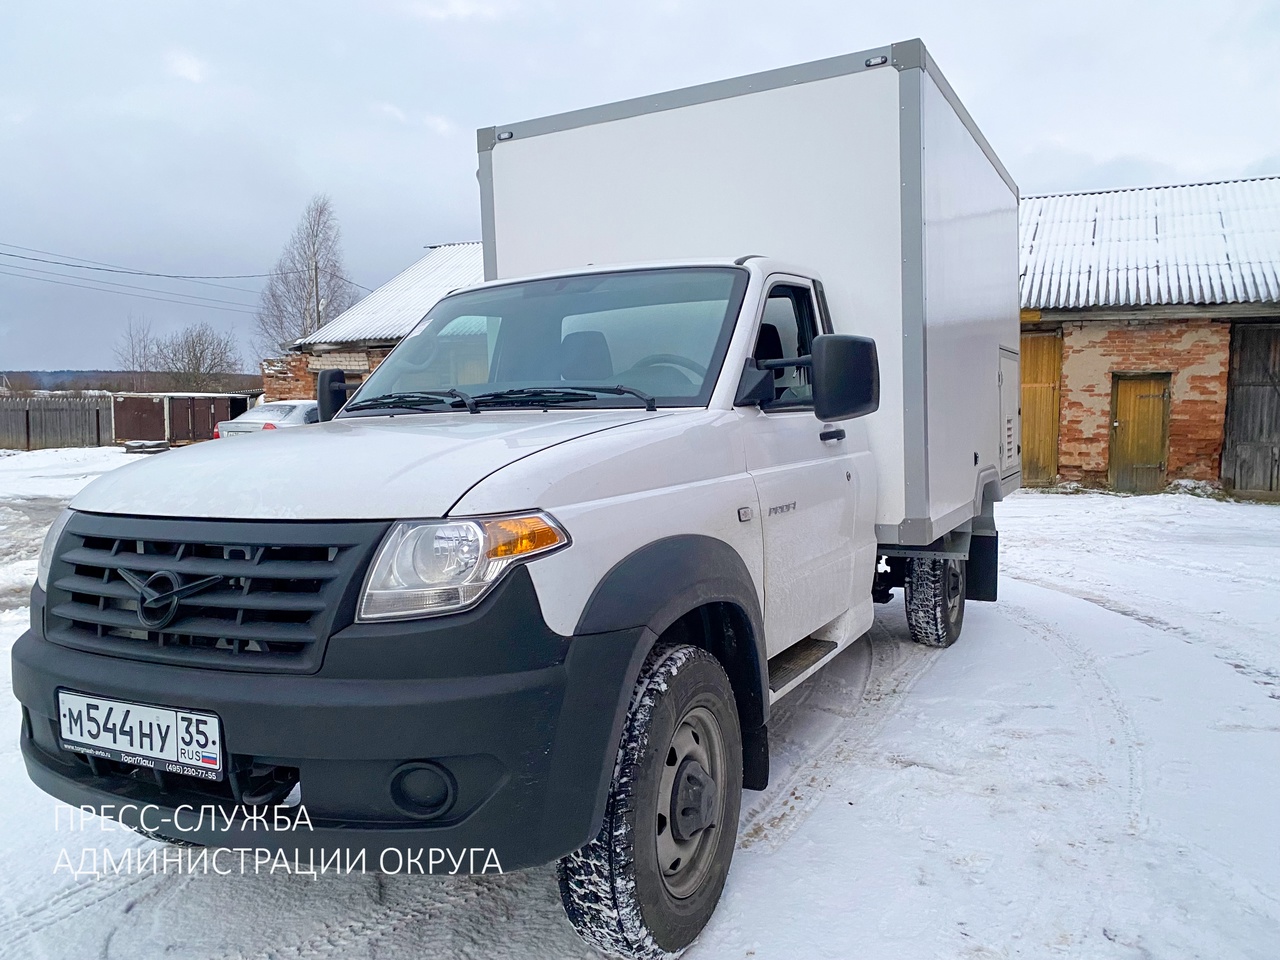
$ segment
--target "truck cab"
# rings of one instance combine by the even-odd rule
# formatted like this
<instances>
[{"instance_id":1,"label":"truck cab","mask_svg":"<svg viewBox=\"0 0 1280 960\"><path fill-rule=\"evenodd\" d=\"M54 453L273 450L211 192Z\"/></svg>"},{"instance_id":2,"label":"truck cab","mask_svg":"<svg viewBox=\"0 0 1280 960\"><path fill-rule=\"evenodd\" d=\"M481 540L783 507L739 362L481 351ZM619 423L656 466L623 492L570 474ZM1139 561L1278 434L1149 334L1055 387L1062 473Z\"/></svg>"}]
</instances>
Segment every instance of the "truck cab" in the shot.
<instances>
[{"instance_id":1,"label":"truck cab","mask_svg":"<svg viewBox=\"0 0 1280 960\"><path fill-rule=\"evenodd\" d=\"M696 707L703 726L678 740L702 805L664 864L672 882L704 846L705 874L731 851L740 787L766 785L769 704L871 626L876 477L859 418L875 410L879 393L873 342L830 333L815 276L765 258L608 268L486 285L447 296L326 424L186 449L111 473L85 490L52 529L32 607L33 628L15 645L15 689L25 708L23 751L34 780L66 803L115 808L123 821L165 839L219 846L364 850L370 864L388 849L492 850L504 870L557 859L589 846L616 795L615 764L645 671L697 650L725 686ZM203 807L281 805L303 804L310 829L247 834L247 821L198 819ZM783 685L770 681L771 665L801 642L820 645ZM189 755L180 742L190 718L202 719L208 737ZM659 805L668 824L682 787L672 778ZM321 384L326 417L341 386L332 375ZM661 753L677 750L678 720Z\"/></svg>"}]
</instances>

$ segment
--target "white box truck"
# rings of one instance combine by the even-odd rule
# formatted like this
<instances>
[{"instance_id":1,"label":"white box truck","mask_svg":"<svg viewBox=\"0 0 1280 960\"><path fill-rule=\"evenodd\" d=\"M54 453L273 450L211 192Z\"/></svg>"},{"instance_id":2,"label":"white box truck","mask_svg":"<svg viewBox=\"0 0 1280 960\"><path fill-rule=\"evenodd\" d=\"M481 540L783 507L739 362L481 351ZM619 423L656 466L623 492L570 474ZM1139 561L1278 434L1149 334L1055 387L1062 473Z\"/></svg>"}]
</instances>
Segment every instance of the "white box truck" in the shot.
<instances>
[{"instance_id":1,"label":"white box truck","mask_svg":"<svg viewBox=\"0 0 1280 960\"><path fill-rule=\"evenodd\" d=\"M567 916L588 942L634 958L674 954L694 940L718 902L734 849L741 792L768 784L770 707L869 630L874 607L903 587L913 639L946 647L960 635L965 601L996 599L997 543L992 506L1019 483L1017 189L918 40L768 73L479 132L486 284L449 294L350 396L340 371L320 375L321 424L171 452L101 477L76 498L46 538L27 631L13 647L13 688L23 706L22 749L31 779L67 804L92 805L153 837L214 846L268 848L311 862L478 872L556 861Z\"/></svg>"}]
</instances>

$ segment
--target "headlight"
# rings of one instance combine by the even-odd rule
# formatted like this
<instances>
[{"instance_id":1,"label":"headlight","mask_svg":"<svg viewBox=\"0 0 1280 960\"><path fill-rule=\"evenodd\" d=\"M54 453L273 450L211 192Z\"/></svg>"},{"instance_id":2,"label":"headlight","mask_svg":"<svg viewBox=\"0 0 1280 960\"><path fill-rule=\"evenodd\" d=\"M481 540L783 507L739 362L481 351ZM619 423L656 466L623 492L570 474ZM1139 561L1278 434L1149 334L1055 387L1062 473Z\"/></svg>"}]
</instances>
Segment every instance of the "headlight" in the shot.
<instances>
[{"instance_id":1,"label":"headlight","mask_svg":"<svg viewBox=\"0 0 1280 960\"><path fill-rule=\"evenodd\" d=\"M540 512L525 515L474 519L398 522L391 528L380 547L364 586L357 618L363 621L423 617L459 611L477 603L509 567L566 545L570 539L552 518Z\"/></svg>"},{"instance_id":2,"label":"headlight","mask_svg":"<svg viewBox=\"0 0 1280 960\"><path fill-rule=\"evenodd\" d=\"M60 513L49 529L44 540L38 560L37 575L37 582L41 590L48 592L48 580L54 555L58 542L65 528L72 517L73 513L68 507Z\"/></svg>"}]
</instances>

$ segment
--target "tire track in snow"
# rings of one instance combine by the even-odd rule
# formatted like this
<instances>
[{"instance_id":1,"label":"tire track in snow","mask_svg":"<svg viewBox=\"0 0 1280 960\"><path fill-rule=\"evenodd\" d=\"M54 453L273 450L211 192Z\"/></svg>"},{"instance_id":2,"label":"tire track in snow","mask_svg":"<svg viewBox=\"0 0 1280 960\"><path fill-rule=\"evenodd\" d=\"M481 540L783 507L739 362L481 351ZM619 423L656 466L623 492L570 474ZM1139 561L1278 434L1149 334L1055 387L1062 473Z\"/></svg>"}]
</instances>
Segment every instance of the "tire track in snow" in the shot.
<instances>
[{"instance_id":1,"label":"tire track in snow","mask_svg":"<svg viewBox=\"0 0 1280 960\"><path fill-rule=\"evenodd\" d=\"M1103 673L1098 659L1067 632L1057 629L1020 604L1002 600L999 612L1041 640L1066 668L1084 696L1095 730L1097 742L1104 751L1121 753L1127 831L1132 835L1140 835L1144 829L1143 800L1145 789L1144 765L1136 726L1118 691Z\"/></svg>"},{"instance_id":2,"label":"tire track in snow","mask_svg":"<svg viewBox=\"0 0 1280 960\"><path fill-rule=\"evenodd\" d=\"M1142 745L1133 717L1115 686L1104 676L1101 660L1065 631L1052 626L1020 604L1002 601L1001 606L1013 621L1044 640L1047 646L1069 670L1085 695L1111 717L1100 732L1110 726L1112 733L1099 743L1124 748L1127 771L1127 832L1140 846L1116 850L1117 855L1127 858L1132 868L1135 857L1143 865L1159 863L1167 875L1183 875L1185 889L1197 891L1187 902L1202 908L1214 899L1247 917L1274 925L1280 918L1280 899L1241 874L1235 865L1207 848L1195 838L1170 834L1167 829L1151 835L1143 810L1145 779ZM1196 636L1190 631L1140 613L1126 611L1121 604L1080 594L1059 585L1016 578L1026 583L1079 599L1159 631L1176 633L1185 639ZM1128 943L1104 927L1104 936L1113 942L1140 951L1145 958L1154 955L1137 941ZM1238 664L1231 663L1240 673L1249 676ZM1221 653L1210 648L1209 652L1223 660ZM1250 730L1270 728L1246 727Z\"/></svg>"},{"instance_id":3,"label":"tire track in snow","mask_svg":"<svg viewBox=\"0 0 1280 960\"><path fill-rule=\"evenodd\" d=\"M1043 562L1047 558L1062 565L1078 559L1078 555L1062 550L1057 537L1031 537L1022 538L1009 548L1008 569L1025 569L1024 562L1034 559ZM1223 576L1223 570L1207 564L1183 561L1167 552L1147 562L1157 564L1160 570L1193 578L1206 579ZM1134 561L1135 545L1133 541L1114 542L1105 538L1091 537L1088 542L1090 555L1120 562L1130 563ZM1266 589L1275 588L1275 577L1260 576L1245 569L1232 569L1229 574L1231 582ZM1009 572L1010 577L1023 578ZM1006 565L1002 556L1002 568Z\"/></svg>"},{"instance_id":4,"label":"tire track in snow","mask_svg":"<svg viewBox=\"0 0 1280 960\"><path fill-rule=\"evenodd\" d=\"M879 618L871 631L840 656L847 657L864 644L865 670L855 684L861 688L854 692L846 685L844 709L810 704L843 678L831 674L842 674L859 663L851 662L841 671L838 658L781 703L771 723L771 739L782 739L817 711L832 713L838 718L818 740L803 738L792 749L803 753L794 770L778 779L746 806L740 819L738 849L747 849L764 842L774 849L781 847L818 806L838 771L867 753L867 745L890 718L895 715L916 682L925 675L943 651L919 646L897 638L906 628L894 621L892 629Z\"/></svg>"},{"instance_id":5,"label":"tire track in snow","mask_svg":"<svg viewBox=\"0 0 1280 960\"><path fill-rule=\"evenodd\" d=\"M315 960L352 957L405 958L448 957L454 960L473 957L500 958L556 957L560 960L591 960L601 955L581 941L564 920L553 875L545 869L533 869L500 876L472 877L371 875L360 879L372 881L371 902L355 911L346 905L340 916L301 928L278 930L271 946L234 950L221 955L223 960ZM281 944L281 932L295 938Z\"/></svg>"},{"instance_id":6,"label":"tire track in snow","mask_svg":"<svg viewBox=\"0 0 1280 960\"><path fill-rule=\"evenodd\" d=\"M1177 637L1188 643L1198 643L1212 650L1215 656L1260 686L1269 688L1269 695L1274 699L1280 699L1280 672L1247 662L1249 658L1237 649L1227 645L1219 634L1188 628L1121 603L1112 597L1090 592L1077 586L1063 584L1038 578L1013 577L1019 581L1047 589L1088 602L1124 617ZM1272 638L1244 624L1231 623L1232 630L1251 635L1261 643L1270 643Z\"/></svg>"},{"instance_id":7,"label":"tire track in snow","mask_svg":"<svg viewBox=\"0 0 1280 960\"><path fill-rule=\"evenodd\" d=\"M287 946L271 947L252 955L259 960L304 960L315 957L352 957L354 948L362 946L367 954L373 955L376 947L387 943L408 926L422 924L439 905L430 900L422 900L414 904L392 905L380 904L378 908L361 916L354 916L321 924L311 936ZM245 955L237 952L227 956L239 958Z\"/></svg>"},{"instance_id":8,"label":"tire track in snow","mask_svg":"<svg viewBox=\"0 0 1280 960\"><path fill-rule=\"evenodd\" d=\"M46 929L72 921L82 913L93 910L106 902L135 891L144 882L157 880L157 874L133 874L114 878L110 881L88 880L55 894L46 902L22 909L0 922L0 942L6 955L17 956L22 954L12 952L15 946L25 942ZM93 914L92 919L98 919L100 915Z\"/></svg>"}]
</instances>

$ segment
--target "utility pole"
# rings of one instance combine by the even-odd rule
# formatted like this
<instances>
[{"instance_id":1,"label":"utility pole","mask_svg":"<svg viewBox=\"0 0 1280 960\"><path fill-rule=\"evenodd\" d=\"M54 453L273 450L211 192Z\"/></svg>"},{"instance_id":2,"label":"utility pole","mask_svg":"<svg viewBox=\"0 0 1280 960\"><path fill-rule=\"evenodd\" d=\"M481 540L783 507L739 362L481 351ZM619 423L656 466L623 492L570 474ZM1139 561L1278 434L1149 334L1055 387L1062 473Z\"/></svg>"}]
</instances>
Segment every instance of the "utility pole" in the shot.
<instances>
[{"instance_id":1,"label":"utility pole","mask_svg":"<svg viewBox=\"0 0 1280 960\"><path fill-rule=\"evenodd\" d=\"M315 329L318 330L321 325L321 313L319 279L318 256L313 252L312 262L313 268L313 280L315 303Z\"/></svg>"}]
</instances>

